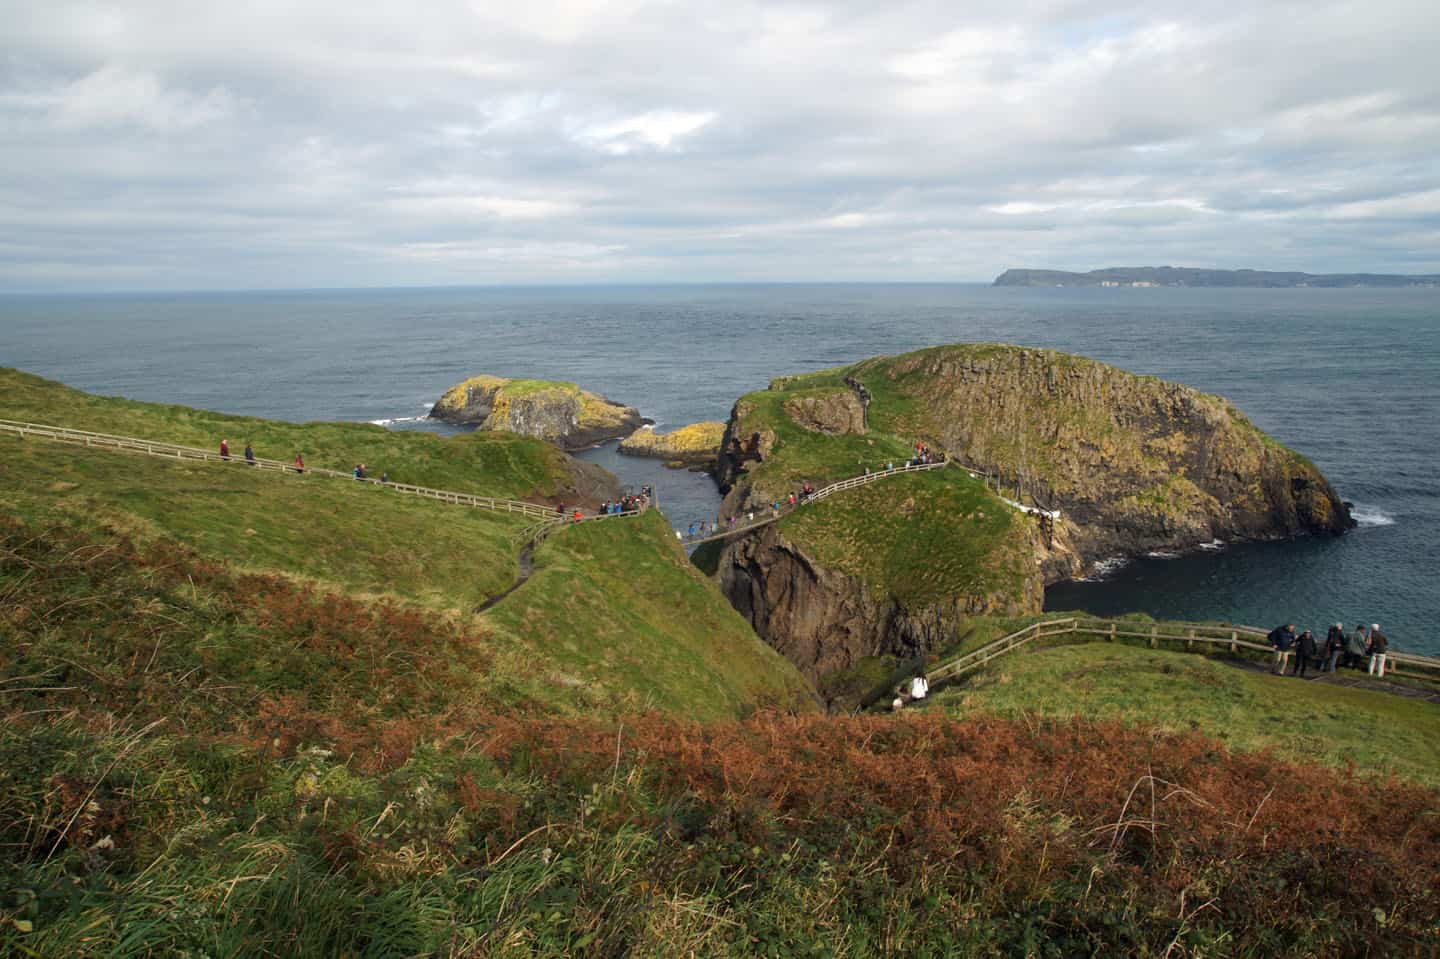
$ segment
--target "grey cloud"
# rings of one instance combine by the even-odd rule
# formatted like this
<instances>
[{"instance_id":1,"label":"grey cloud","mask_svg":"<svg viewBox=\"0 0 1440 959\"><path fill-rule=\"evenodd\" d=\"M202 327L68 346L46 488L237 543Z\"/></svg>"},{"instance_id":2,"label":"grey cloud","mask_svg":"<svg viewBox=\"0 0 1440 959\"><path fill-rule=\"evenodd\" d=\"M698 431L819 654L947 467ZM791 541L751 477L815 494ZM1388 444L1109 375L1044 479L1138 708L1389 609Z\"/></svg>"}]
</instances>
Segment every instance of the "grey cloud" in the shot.
<instances>
[{"instance_id":1,"label":"grey cloud","mask_svg":"<svg viewBox=\"0 0 1440 959\"><path fill-rule=\"evenodd\" d=\"M100 2L0 0L0 237L0 290L747 279L985 279L1011 265L1089 268L1119 261L1322 269L1440 270L1435 197L1440 189L1440 73L1431 68L1440 12L1429 2L1281 4L1041 1L872 4L545 3L400 5L262 0L223 6L168 0Z\"/></svg>"}]
</instances>

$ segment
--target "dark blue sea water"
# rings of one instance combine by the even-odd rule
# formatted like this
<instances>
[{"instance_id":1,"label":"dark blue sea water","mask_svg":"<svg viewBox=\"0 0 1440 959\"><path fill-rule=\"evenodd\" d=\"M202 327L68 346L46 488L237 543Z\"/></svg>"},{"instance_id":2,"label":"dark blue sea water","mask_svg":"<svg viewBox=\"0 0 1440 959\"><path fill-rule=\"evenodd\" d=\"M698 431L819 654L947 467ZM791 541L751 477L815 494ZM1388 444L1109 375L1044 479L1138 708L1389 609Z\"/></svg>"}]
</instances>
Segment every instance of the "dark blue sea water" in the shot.
<instances>
[{"instance_id":1,"label":"dark blue sea water","mask_svg":"<svg viewBox=\"0 0 1440 959\"><path fill-rule=\"evenodd\" d=\"M960 285L831 285L466 289L0 298L0 365L17 366L91 391L277 418L387 421L395 428L426 428L415 420L447 386L475 372L567 379L639 407L664 429L700 419L724 419L735 398L779 375L952 341L997 340L1064 349L1229 396L1271 435L1309 455L1357 508L1362 527L1346 538L1235 546L1214 554L1132 562L1099 581L1052 588L1050 606L1098 611L1144 610L1165 617L1220 618L1266 626L1288 619L1317 629L1330 622L1379 621L1400 647L1440 654L1436 576L1440 571L1440 293L1430 290L1023 289ZM601 450L589 453L631 482L654 482L675 525L713 515L717 498L709 479Z\"/></svg>"}]
</instances>

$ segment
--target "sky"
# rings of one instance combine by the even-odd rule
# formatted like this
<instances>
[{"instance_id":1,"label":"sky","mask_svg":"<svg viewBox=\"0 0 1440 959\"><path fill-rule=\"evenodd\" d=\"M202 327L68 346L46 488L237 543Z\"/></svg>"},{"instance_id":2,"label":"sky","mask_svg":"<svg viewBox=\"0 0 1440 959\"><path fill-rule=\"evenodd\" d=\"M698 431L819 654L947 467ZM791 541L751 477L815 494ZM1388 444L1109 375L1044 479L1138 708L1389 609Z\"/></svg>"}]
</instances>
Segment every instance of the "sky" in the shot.
<instances>
[{"instance_id":1,"label":"sky","mask_svg":"<svg viewBox=\"0 0 1440 959\"><path fill-rule=\"evenodd\" d=\"M1008 267L1081 269L1126 265L1440 273L1440 3L1430 0L1268 2L1024 0L798 3L531 0L503 2L351 0L0 0L0 292L348 287L405 285L774 281L987 281Z\"/></svg>"}]
</instances>

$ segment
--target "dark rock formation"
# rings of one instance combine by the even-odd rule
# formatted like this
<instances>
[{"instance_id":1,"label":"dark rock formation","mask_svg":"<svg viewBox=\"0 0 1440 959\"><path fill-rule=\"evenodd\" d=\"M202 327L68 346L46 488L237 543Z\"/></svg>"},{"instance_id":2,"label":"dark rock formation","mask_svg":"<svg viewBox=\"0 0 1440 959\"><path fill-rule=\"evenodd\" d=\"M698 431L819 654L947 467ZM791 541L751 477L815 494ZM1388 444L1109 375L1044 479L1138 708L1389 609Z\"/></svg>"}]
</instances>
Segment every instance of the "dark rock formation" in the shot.
<instances>
[{"instance_id":1,"label":"dark rock formation","mask_svg":"<svg viewBox=\"0 0 1440 959\"><path fill-rule=\"evenodd\" d=\"M982 614L1020 615L1039 612L1043 603L1043 584L1038 573L1027 578L1021 592L1003 591L985 595L960 594L923 606L909 606L890 594L879 594L850 575L820 565L800 546L787 540L775 526L725 547L715 575L723 594L761 636L814 682L828 674L850 668L862 657L888 654L906 658L931 652L954 640L958 627L970 616Z\"/></svg>"}]
</instances>

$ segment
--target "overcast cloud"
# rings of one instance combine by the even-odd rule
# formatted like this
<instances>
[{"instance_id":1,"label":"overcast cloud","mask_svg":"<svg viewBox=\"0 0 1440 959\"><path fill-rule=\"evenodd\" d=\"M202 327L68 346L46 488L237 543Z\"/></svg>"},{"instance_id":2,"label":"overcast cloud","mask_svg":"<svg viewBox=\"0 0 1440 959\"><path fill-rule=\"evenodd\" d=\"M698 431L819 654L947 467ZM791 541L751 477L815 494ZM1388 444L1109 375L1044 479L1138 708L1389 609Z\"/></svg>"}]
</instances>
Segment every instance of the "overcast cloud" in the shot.
<instances>
[{"instance_id":1,"label":"overcast cloud","mask_svg":"<svg viewBox=\"0 0 1440 959\"><path fill-rule=\"evenodd\" d=\"M0 290L218 288L703 280L986 280L1010 265L1086 269L1119 263L1440 273L1440 3L1430 0L1307 3L1037 0L803 4L549 0L389 2L0 0Z\"/></svg>"}]
</instances>

